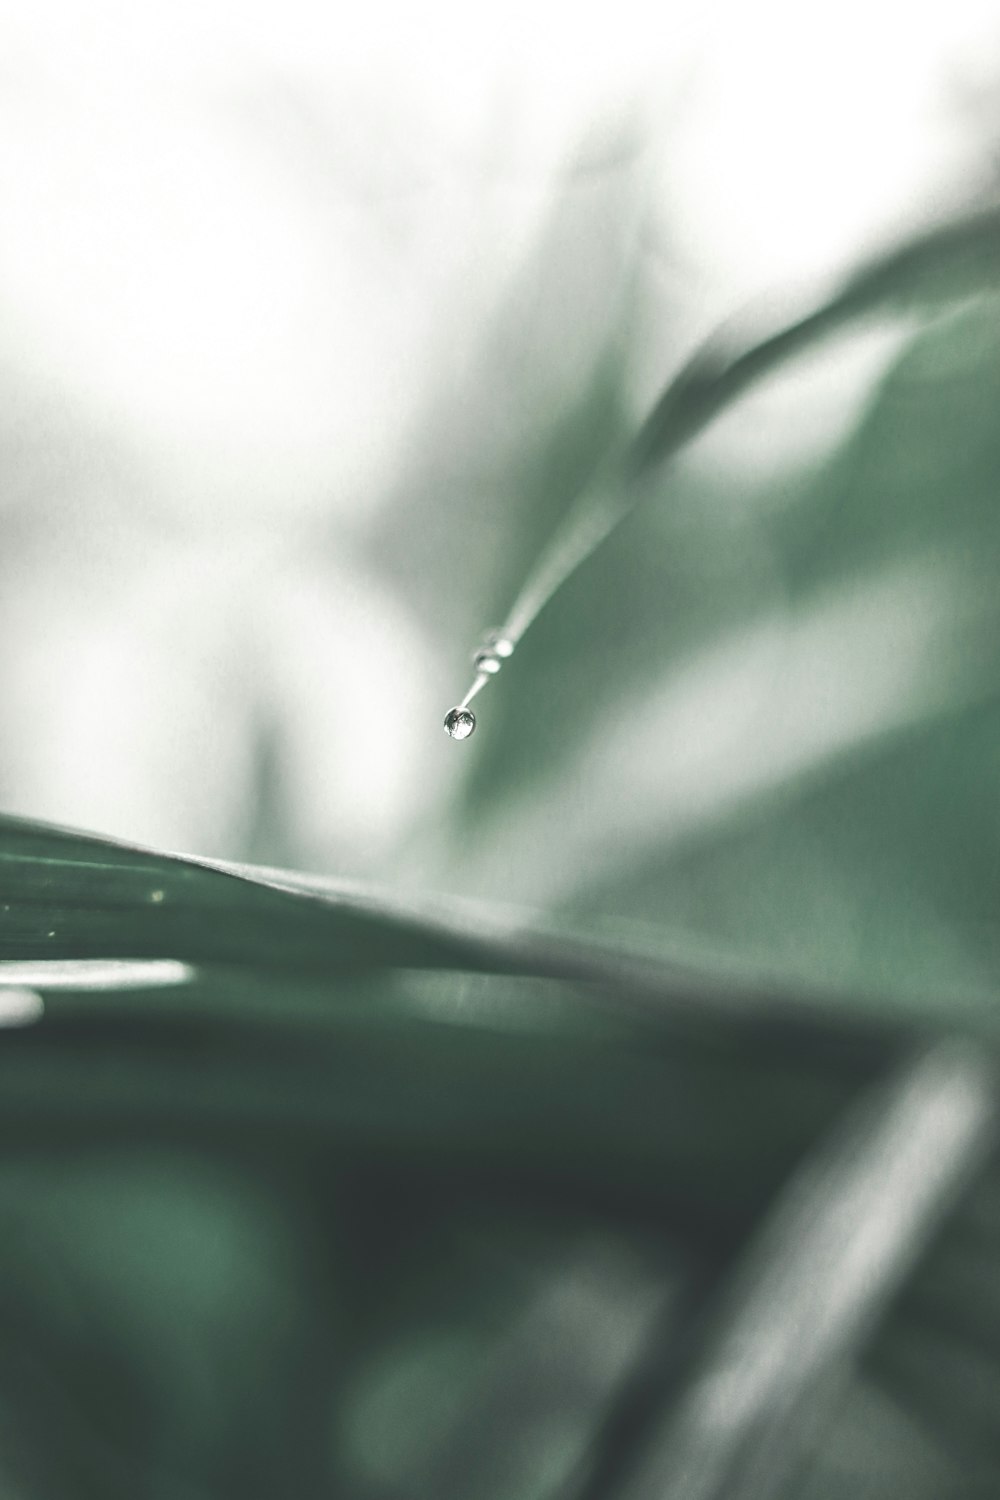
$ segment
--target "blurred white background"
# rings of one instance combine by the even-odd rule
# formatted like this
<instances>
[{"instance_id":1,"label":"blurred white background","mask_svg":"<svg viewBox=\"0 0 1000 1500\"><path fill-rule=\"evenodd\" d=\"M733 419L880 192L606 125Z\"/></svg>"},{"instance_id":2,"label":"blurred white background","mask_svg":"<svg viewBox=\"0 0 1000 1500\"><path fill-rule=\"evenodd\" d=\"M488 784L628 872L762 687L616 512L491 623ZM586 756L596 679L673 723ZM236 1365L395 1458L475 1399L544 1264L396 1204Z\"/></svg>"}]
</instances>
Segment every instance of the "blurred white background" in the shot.
<instances>
[{"instance_id":1,"label":"blurred white background","mask_svg":"<svg viewBox=\"0 0 1000 1500\"><path fill-rule=\"evenodd\" d=\"M4 809L191 852L286 861L336 873L391 875L397 854L452 796L475 751L443 737L440 716L466 687L466 657L498 602L436 580L434 596L383 561L382 540L415 504L427 508L426 545L437 545L431 494L449 492L446 542L476 580L503 536L504 475L534 430L567 408L608 349L629 336L629 396L635 421L696 338L761 292L813 282L993 179L984 118L1000 119L1000 7L977 0L922 6L854 1L823 13L788 2L583 5L551 0L526 6L286 3L80 6L44 0L0 12L0 804ZM878 338L796 377L794 408L781 382L721 426L698 460L734 472L805 462L849 421L891 348Z\"/></svg>"}]
</instances>

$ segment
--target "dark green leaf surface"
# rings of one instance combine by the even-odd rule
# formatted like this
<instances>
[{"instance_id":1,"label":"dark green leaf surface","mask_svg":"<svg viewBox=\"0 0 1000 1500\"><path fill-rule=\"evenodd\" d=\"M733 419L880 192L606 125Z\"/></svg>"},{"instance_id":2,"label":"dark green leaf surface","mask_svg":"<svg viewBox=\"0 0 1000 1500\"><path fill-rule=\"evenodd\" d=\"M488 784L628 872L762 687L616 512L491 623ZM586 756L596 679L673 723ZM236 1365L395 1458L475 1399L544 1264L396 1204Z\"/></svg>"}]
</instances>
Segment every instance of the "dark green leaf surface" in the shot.
<instances>
[{"instance_id":1,"label":"dark green leaf surface","mask_svg":"<svg viewBox=\"0 0 1000 1500\"><path fill-rule=\"evenodd\" d=\"M39 1494L128 1493L139 1481L161 1494L269 1494L287 1460L283 1422L302 1430L296 1482L307 1494L335 1480L360 1496L464 1496L471 1481L499 1500L549 1492L592 1471L603 1413L655 1333L684 1323L685 1288L714 1282L797 1163L892 1052L891 1032L845 1019L844 1001L785 1015L761 987L652 964L614 965L602 950L563 938L485 933L468 919L431 928L343 892L295 891L296 876L216 869L70 833L7 821L0 865L21 924L7 945L46 1000L41 1022L6 1032L0 1052L0 1125L14 1154L0 1193L10 1224L2 1381L19 1429L12 1462ZM182 982L130 989L87 987L107 929L111 955L199 961ZM485 1215L492 1258L510 1234L509 1289L495 1264L463 1313L447 1280L465 1273ZM42 1404L57 1414L67 1457L39 1469L30 1416ZM317 1447L317 1413L293 1405L299 1380L329 1404L330 1440ZM558 1311L576 1283L604 1348L581 1347L580 1309ZM260 1391L275 1419L243 1437L246 1403ZM405 1259L427 1234L440 1246L422 1270ZM37 955L63 933L49 986ZM515 1400L544 1346L549 1367ZM597 1362L588 1385L569 1380L581 1359ZM379 1306L386 1292L403 1303L387 1321ZM521 1461L497 1461L522 1433ZM194 1394L211 1381L210 1420ZM182 1269L193 1255L206 1290Z\"/></svg>"},{"instance_id":2,"label":"dark green leaf surface","mask_svg":"<svg viewBox=\"0 0 1000 1500\"><path fill-rule=\"evenodd\" d=\"M13 1423L9 1478L36 1495L269 1494L287 1471L288 1424L301 1434L292 1471L297 1493L320 1493L336 1477L355 1494L464 1494L467 1475L484 1462L476 1426L491 1429L541 1340L554 1363L536 1397L552 1409L527 1468L558 1475L581 1461L595 1420L678 1273L659 1266L664 1253L725 1263L734 1242L807 1146L885 1054L885 1037L824 1022L828 1050L813 1049L814 1018L790 1042L802 1065L792 1072L771 1047L777 1024L763 989L639 962L632 973L587 943L478 929L467 917L429 925L354 894L294 889L296 876L220 869L7 819L0 840L4 948L7 982L30 983L45 997L41 1021L0 1034L0 1125L12 1156L0 1186L0 1214L8 1219L0 1381ZM441 1274L399 1265L405 1247L436 1235L457 1267L468 1264L469 1232L454 1216L494 1214L504 1201L503 1232L529 1236L509 1261L521 1289L482 1284L468 1313L424 1325ZM575 1395L565 1378L581 1356L577 1315L558 1312L569 1264L609 1328L630 1307L630 1338ZM453 1390L440 1444L416 1455L402 1438L423 1389L399 1390L400 1370L428 1368L446 1355ZM181 960L178 982L142 985L142 966L100 973L105 959ZM405 1299L415 1277L413 1348L405 1353L402 1312L382 1329L383 1291ZM62 1434L58 1457L43 1458L35 1419L43 1409ZM328 1407L329 1445L318 1413L296 1396L301 1381ZM768 1132L745 1140L740 1121L767 1108ZM494 1493L525 1494L523 1464ZM244 1435L248 1401L272 1414ZM485 1310L498 1298L497 1330L483 1345ZM609 1304L602 1265L610 1258L620 1287ZM480 1367L484 1388L470 1406L465 1386ZM330 1283L331 1256L346 1262Z\"/></svg>"},{"instance_id":3,"label":"dark green leaf surface","mask_svg":"<svg viewBox=\"0 0 1000 1500\"><path fill-rule=\"evenodd\" d=\"M725 1017L732 1025L765 1028L798 1009L804 1034L815 1016L821 1029L844 1032L837 1011L865 1010L849 996L783 990L779 979L741 976L704 963L677 963L533 926L509 911L451 901L413 904L297 874L158 854L81 833L0 817L0 953L9 960L52 961L141 958L207 962L299 974L354 975L385 969L436 969L545 978L614 989L621 998L611 1012L617 1015L630 1003L655 1017L677 1011L696 1024L703 1017Z\"/></svg>"}]
</instances>

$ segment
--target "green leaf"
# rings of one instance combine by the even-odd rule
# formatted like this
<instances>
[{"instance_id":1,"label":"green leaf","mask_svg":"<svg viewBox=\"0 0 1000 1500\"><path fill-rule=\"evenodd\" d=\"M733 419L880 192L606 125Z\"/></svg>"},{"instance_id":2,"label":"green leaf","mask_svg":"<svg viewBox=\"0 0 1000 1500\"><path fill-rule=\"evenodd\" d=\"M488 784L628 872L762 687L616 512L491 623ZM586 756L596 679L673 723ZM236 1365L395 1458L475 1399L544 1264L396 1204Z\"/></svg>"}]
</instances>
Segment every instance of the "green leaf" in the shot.
<instances>
[{"instance_id":1,"label":"green leaf","mask_svg":"<svg viewBox=\"0 0 1000 1500\"><path fill-rule=\"evenodd\" d=\"M809 992L819 983L867 997L881 1014L958 1016L995 1028L999 943L993 778L997 747L996 659L998 530L996 492L997 302L985 301L942 320L900 357L844 450L776 507L724 510L707 489L676 488L621 527L603 553L572 579L497 686L454 855L458 881L479 895L498 895L511 883L570 923L594 925L610 942L638 942L666 953L701 952L734 971L767 973Z\"/></svg>"},{"instance_id":2,"label":"green leaf","mask_svg":"<svg viewBox=\"0 0 1000 1500\"><path fill-rule=\"evenodd\" d=\"M685 1495L777 1494L795 1464L807 1494L861 1492L848 1461L863 1437L883 1494L921 1493L906 1468L917 1449L943 1486L976 1477L997 1488L993 1176L974 1183L936 1240L961 1180L984 1150L996 1089L987 1062L939 1039L963 1031L990 1050L996 1035L996 214L918 240L863 270L827 303L775 336L711 350L686 369L649 420L632 455L639 486L656 502L657 465L727 405L791 356L875 309L953 301L974 292L974 307L943 319L914 343L844 452L784 496L743 514L723 487L680 472L662 502L634 511L588 567L579 569L494 689L485 749L453 832L461 846L447 879L467 895L493 899L415 901L286 872L176 857L6 817L0 820L0 1488L27 1500L270 1500L276 1494L349 1494L353 1500L545 1500L610 1494L630 1466L635 1482ZM494 474L476 500L475 524L490 541L450 593L453 551L420 584L448 627L502 597L607 454L623 449L620 352L613 337L550 433L538 414L510 475ZM727 744L711 742L742 683L767 681ZM887 1088L885 1070L915 1037L930 1041L931 1075L920 1066ZM706 1388L743 1375L722 1430L705 1428ZM537 914L491 904L516 892Z\"/></svg>"}]
</instances>

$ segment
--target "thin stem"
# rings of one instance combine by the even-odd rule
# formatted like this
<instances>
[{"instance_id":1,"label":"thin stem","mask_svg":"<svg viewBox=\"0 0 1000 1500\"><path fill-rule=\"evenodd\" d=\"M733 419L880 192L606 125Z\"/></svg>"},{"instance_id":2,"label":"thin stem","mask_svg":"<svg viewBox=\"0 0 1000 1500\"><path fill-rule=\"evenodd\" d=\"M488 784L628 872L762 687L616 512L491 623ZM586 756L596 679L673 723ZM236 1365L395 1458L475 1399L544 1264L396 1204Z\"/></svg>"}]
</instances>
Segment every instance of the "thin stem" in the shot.
<instances>
[{"instance_id":1,"label":"thin stem","mask_svg":"<svg viewBox=\"0 0 1000 1500\"><path fill-rule=\"evenodd\" d=\"M489 680L489 675L485 673L479 673L464 697L457 706L462 709L466 708L479 691L484 687Z\"/></svg>"},{"instance_id":2,"label":"thin stem","mask_svg":"<svg viewBox=\"0 0 1000 1500\"><path fill-rule=\"evenodd\" d=\"M516 645L546 603L553 597L572 574L601 544L633 508L639 498L635 487L629 484L622 467L616 475L605 470L590 484L577 503L567 521L556 533L541 553L510 611L503 627L503 634Z\"/></svg>"}]
</instances>

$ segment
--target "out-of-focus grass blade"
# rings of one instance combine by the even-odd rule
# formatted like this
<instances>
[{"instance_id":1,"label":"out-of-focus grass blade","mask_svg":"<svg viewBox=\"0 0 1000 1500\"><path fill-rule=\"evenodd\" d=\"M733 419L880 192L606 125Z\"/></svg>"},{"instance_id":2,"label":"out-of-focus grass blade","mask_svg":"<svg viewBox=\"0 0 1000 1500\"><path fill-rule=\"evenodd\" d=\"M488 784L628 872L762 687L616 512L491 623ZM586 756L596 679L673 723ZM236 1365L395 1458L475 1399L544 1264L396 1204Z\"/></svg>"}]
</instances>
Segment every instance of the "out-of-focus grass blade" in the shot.
<instances>
[{"instance_id":1,"label":"out-of-focus grass blade","mask_svg":"<svg viewBox=\"0 0 1000 1500\"><path fill-rule=\"evenodd\" d=\"M983 1059L969 1049L945 1044L907 1064L893 1080L862 1101L831 1141L799 1170L756 1235L663 1426L624 1483L600 1492L631 1500L766 1500L778 1495L803 1458L802 1445L824 1424L831 1400L880 1315L994 1140L996 1125L995 1078Z\"/></svg>"},{"instance_id":2,"label":"out-of-focus grass blade","mask_svg":"<svg viewBox=\"0 0 1000 1500\"><path fill-rule=\"evenodd\" d=\"M799 353L871 313L965 297L994 285L1000 272L1000 209L992 208L937 227L880 256L851 275L839 290L804 316L767 335L756 334L734 350L725 335L709 340L668 384L626 451L611 457L536 560L502 626L502 633L516 644L542 609L586 558L594 552L648 493L648 481L658 466L684 446L745 391Z\"/></svg>"},{"instance_id":3,"label":"out-of-focus grass blade","mask_svg":"<svg viewBox=\"0 0 1000 1500\"><path fill-rule=\"evenodd\" d=\"M479 1182L510 1180L573 1201L675 1217L693 1234L730 1234L759 1208L877 1065L879 1052L857 1055L820 1047L788 1057L771 1049L767 1034L737 1042L727 1032L670 1034L595 1017L585 998L545 1019L546 995L504 979L488 1023L465 1013L460 992L452 1014L428 1010L407 976L329 983L208 968L180 991L48 993L42 1022L0 1035L0 1122L7 1139L38 1143L67 1136L118 1139L124 1134L211 1139L243 1132L400 1161L444 1172L474 1168ZM435 974L441 990L462 982Z\"/></svg>"},{"instance_id":4,"label":"out-of-focus grass blade","mask_svg":"<svg viewBox=\"0 0 1000 1500\"><path fill-rule=\"evenodd\" d=\"M727 349L722 338L708 344L668 385L645 422L629 455L629 472L638 479L669 456L745 390L793 356L850 323L878 310L925 306L972 295L996 285L1000 275L1000 209L991 208L936 227L880 255L850 275L836 293L800 319L738 351Z\"/></svg>"},{"instance_id":5,"label":"out-of-focus grass blade","mask_svg":"<svg viewBox=\"0 0 1000 1500\"><path fill-rule=\"evenodd\" d=\"M291 874L178 859L78 834L5 819L0 825L0 933L11 976L38 989L45 1006L37 1021L0 1034L0 1125L9 1144L30 1158L66 1148L102 1151L128 1141L175 1149L196 1141L200 1151L278 1149L280 1156L438 1184L442 1216L471 1189L510 1203L513 1211L568 1213L596 1228L671 1234L718 1272L790 1174L884 1061L898 1029L855 1023L824 1001L796 1018L794 1000L770 986L602 950L594 944L456 907L434 915ZM895 1091L869 1135L862 1165L837 1157L808 1178L805 1204L793 1198L759 1246L731 1316L759 1329L762 1308L778 1305L801 1333L804 1271L788 1241L803 1235L822 1260L824 1227L838 1233L837 1202L876 1234L888 1211L871 1199L873 1173L913 1254L962 1154L984 1124L986 1084L965 1053L934 1053ZM826 1343L790 1366L775 1398L781 1423L796 1418L822 1373L881 1305L867 1293L824 1327ZM142 959L192 966L144 989L87 988L87 960ZM748 1442L766 1456L776 1421L749 1414ZM462 1493L461 1476L446 1453L426 1470ZM921 1163L920 1186L895 1180L916 1154ZM888 1287L909 1263L898 1247L883 1283ZM939 1116L944 1095L954 1104L950 1135ZM918 1104L940 1110L928 1126ZM60 956L46 984L46 954ZM895 1152L902 1132L910 1154Z\"/></svg>"},{"instance_id":6,"label":"out-of-focus grass blade","mask_svg":"<svg viewBox=\"0 0 1000 1500\"><path fill-rule=\"evenodd\" d=\"M909 1282L866 1358L867 1371L894 1399L910 1411L943 1446L971 1465L977 1462L991 1467L993 1493L1000 1489L1000 1429L996 1418L1000 1407L1000 1240L996 1216L1000 1179L995 1168L954 1217L947 1234Z\"/></svg>"},{"instance_id":7,"label":"out-of-focus grass blade","mask_svg":"<svg viewBox=\"0 0 1000 1500\"><path fill-rule=\"evenodd\" d=\"M996 686L997 592L991 583L1000 553L996 479L1000 471L998 302L993 296L939 321L912 343L887 376L851 441L792 504L739 530L739 536L768 540L774 549L774 664L755 677L752 657L747 661L749 713L741 720L740 677L735 677L733 733L715 738L711 715L716 701L725 727L729 708L702 675L705 726L700 807L688 818L668 770L673 722L683 757L691 740L701 750L697 718L687 718L683 682L672 675L688 643L637 656L645 674L619 708L622 721L636 724L635 784L642 775L641 817L617 843L619 869L576 858L581 880L571 910L634 922L640 917L743 954L751 964L767 957L780 971L874 992L927 990L943 1014L961 990L989 984L997 969L997 866L991 808L1000 723ZM797 655L819 600L838 597L847 605L839 627L815 636L814 648ZM826 712L835 740L792 763L782 761L783 748L804 742ZM503 808L508 825L534 856L530 806L520 815L513 786ZM871 585L886 592L850 645L850 612ZM619 742L607 736L607 822L612 829ZM599 739L595 738L587 804L601 813ZM590 768L561 762L555 767L575 788ZM741 626L718 616L721 638L738 644ZM849 718L867 692L873 718ZM761 780L740 779L747 765L761 770ZM713 542L708 527L700 545L708 557ZM663 735L667 753L657 759L656 742ZM548 802L561 794L554 774Z\"/></svg>"}]
</instances>

